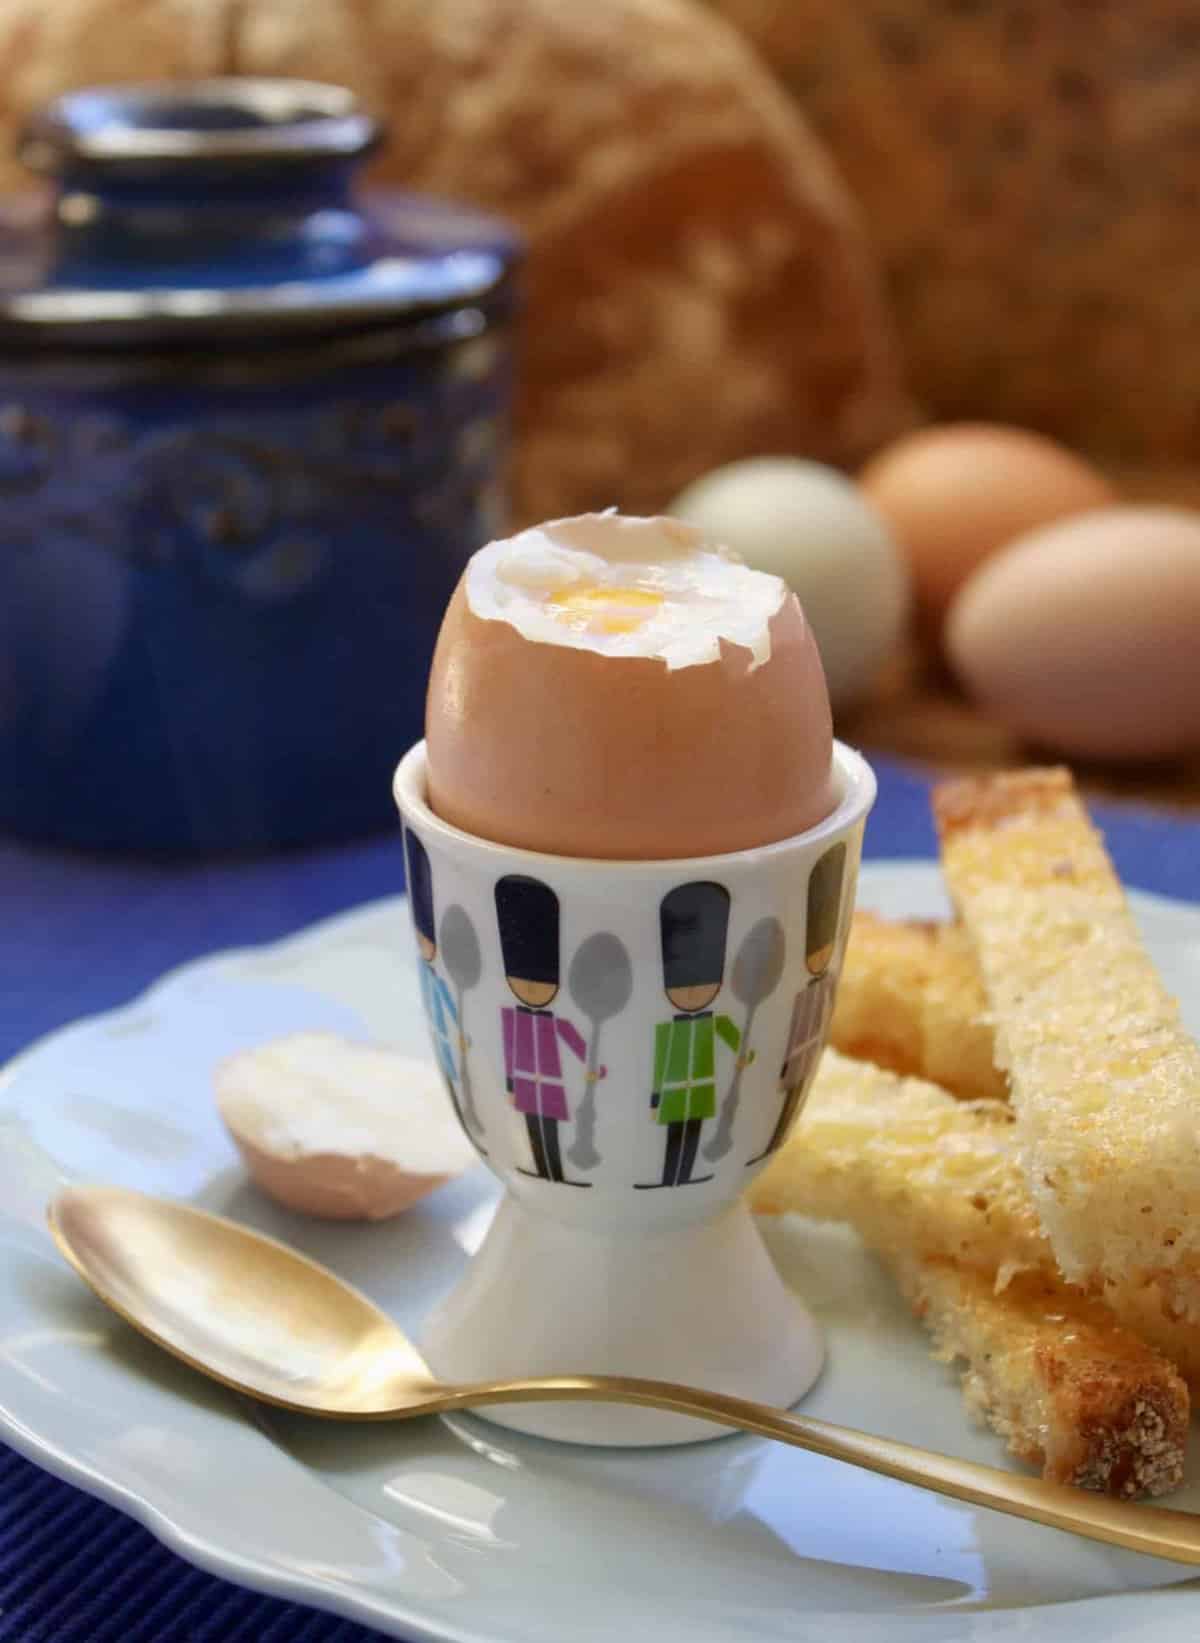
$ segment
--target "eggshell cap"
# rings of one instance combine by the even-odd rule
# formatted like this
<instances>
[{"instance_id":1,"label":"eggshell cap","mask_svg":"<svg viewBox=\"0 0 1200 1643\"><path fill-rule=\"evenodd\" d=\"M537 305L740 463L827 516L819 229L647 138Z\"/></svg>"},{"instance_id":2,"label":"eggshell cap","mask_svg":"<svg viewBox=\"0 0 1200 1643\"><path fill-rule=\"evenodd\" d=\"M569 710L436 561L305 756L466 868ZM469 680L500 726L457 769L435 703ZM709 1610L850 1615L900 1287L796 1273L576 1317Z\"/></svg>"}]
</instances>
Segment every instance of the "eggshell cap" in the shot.
<instances>
[{"instance_id":1,"label":"eggshell cap","mask_svg":"<svg viewBox=\"0 0 1200 1643\"><path fill-rule=\"evenodd\" d=\"M312 1030L295 1034L231 1054L214 1069L217 1108L253 1179L265 1193L290 1209L324 1218L378 1220L395 1215L466 1169L475 1156L453 1116L432 1063Z\"/></svg>"},{"instance_id":2,"label":"eggshell cap","mask_svg":"<svg viewBox=\"0 0 1200 1643\"><path fill-rule=\"evenodd\" d=\"M451 1178L453 1172L439 1175L416 1175L402 1169L389 1159L372 1156L352 1156L333 1152L286 1157L268 1152L230 1124L229 1128L252 1178L263 1192L286 1208L321 1219L375 1221L398 1215Z\"/></svg>"}]
</instances>

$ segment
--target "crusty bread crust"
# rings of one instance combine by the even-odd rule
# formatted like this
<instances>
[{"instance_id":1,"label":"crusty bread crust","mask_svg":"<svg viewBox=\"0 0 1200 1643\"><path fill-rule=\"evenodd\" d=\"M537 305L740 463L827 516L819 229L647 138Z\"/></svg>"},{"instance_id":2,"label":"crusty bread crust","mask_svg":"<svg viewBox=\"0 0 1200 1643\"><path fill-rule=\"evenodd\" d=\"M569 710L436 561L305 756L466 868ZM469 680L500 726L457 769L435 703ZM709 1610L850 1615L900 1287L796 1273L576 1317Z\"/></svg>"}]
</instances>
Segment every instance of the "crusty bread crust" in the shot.
<instances>
[{"instance_id":1,"label":"crusty bread crust","mask_svg":"<svg viewBox=\"0 0 1200 1643\"><path fill-rule=\"evenodd\" d=\"M975 950L995 1029L995 1058L1009 1077L1020 1159L1034 1201L1064 1277L1087 1287L1158 1284L1169 1307L1200 1322L1200 1145L1196 1116L1200 1090L1200 1049L1187 1033L1141 941L1111 862L1065 771L1049 769L954 783L935 789L934 808L947 884Z\"/></svg>"},{"instance_id":2,"label":"crusty bread crust","mask_svg":"<svg viewBox=\"0 0 1200 1643\"><path fill-rule=\"evenodd\" d=\"M0 187L19 185L24 175L12 156L16 130L38 103L70 87L116 80L210 74L298 76L343 83L389 120L391 136L375 175L404 189L442 194L505 214L528 238L513 474L517 517L523 522L618 505L629 513L662 511L682 486L722 462L780 448L850 465L912 421L874 261L852 200L806 122L735 28L683 0L608 0L600 7L549 0L209 0L6 0L0 11Z\"/></svg>"},{"instance_id":3,"label":"crusty bread crust","mask_svg":"<svg viewBox=\"0 0 1200 1643\"><path fill-rule=\"evenodd\" d=\"M1195 385L1200 369L1193 293L1186 279L1162 280L1150 300L1146 270L1189 268L1197 258L1197 224L1186 190L1196 160L1195 89L1200 63L1194 0L1087 0L1083 4L977 0L709 0L746 30L819 130L864 209L888 275L916 390L935 421L978 415L1057 436L1073 448L1129 464L1195 467Z\"/></svg>"},{"instance_id":4,"label":"crusty bread crust","mask_svg":"<svg viewBox=\"0 0 1200 1643\"><path fill-rule=\"evenodd\" d=\"M894 1253L888 1260L915 1311L932 1335L936 1358L964 1364L962 1383L966 1407L1001 1435L1014 1455L1040 1468L1045 1478L1119 1496L1158 1495L1176 1487L1182 1480L1190 1407L1187 1387L1171 1364L1116 1321L1105 1307L1045 1275L1022 1274L1000 1295L984 1275L940 1259L918 1261Z\"/></svg>"},{"instance_id":5,"label":"crusty bread crust","mask_svg":"<svg viewBox=\"0 0 1200 1643\"><path fill-rule=\"evenodd\" d=\"M1007 771L940 783L934 790L931 802L939 836L943 842L964 829L994 828L1014 818L1069 813L1074 790L1071 774L1065 766Z\"/></svg>"},{"instance_id":6,"label":"crusty bread crust","mask_svg":"<svg viewBox=\"0 0 1200 1643\"><path fill-rule=\"evenodd\" d=\"M1168 1358L1173 1363L1188 1385L1192 1396L1200 1400L1200 1325L1178 1312L1164 1297L1161 1287L1155 1284L1141 1285L1126 1283L1106 1287L1103 1293L1105 1302L1123 1324Z\"/></svg>"}]
</instances>

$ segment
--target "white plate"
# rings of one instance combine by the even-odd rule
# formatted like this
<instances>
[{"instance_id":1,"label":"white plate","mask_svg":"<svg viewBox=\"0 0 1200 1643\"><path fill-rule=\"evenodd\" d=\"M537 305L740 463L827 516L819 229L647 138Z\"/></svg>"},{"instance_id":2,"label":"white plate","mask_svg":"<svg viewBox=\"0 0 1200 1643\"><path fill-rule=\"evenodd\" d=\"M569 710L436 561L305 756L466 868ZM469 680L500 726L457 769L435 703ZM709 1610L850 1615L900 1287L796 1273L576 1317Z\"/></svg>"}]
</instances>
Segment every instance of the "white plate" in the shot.
<instances>
[{"instance_id":1,"label":"white plate","mask_svg":"<svg viewBox=\"0 0 1200 1643\"><path fill-rule=\"evenodd\" d=\"M1105 1639L1192 1643L1200 1626L1200 1592L1177 1568L957 1504L781 1446L738 1437L678 1451L581 1451L520 1438L473 1418L381 1427L332 1426L260 1411L194 1376L115 1323L59 1263L41 1226L45 1199L61 1179L100 1178L192 1200L281 1236L335 1268L414 1328L480 1240L495 1203L491 1178L479 1170L390 1226L320 1226L272 1208L249 1187L211 1106L210 1068L225 1052L302 1027L330 1028L426 1052L401 903L389 900L274 946L207 959L172 975L131 1008L66 1029L19 1058L0 1084L0 1433L32 1459L135 1516L186 1558L233 1580L351 1616L404 1638L459 1643L593 1643L654 1635L656 1643L824 1638L834 1623L841 1643ZM780 1263L826 1323L832 1358L805 1411L1002 1464L1001 1445L965 1422L954 1377L928 1360L923 1337L873 1262L842 1234L789 1221L767 1228ZM1200 910L1136 896L1143 932L1195 1030L1200 1027ZM939 915L945 907L932 863L866 866L859 901L891 915ZM1200 1508L1196 1485L1172 1503Z\"/></svg>"}]
</instances>

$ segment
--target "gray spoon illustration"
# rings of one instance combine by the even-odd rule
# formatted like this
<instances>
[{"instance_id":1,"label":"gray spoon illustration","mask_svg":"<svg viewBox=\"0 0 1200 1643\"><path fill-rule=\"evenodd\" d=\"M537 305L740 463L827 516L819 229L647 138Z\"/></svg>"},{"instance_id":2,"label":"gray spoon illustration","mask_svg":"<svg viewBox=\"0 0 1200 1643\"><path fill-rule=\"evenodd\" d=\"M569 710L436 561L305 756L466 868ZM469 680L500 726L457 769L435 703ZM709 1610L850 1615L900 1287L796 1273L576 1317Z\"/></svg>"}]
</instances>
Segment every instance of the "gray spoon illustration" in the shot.
<instances>
[{"instance_id":1,"label":"gray spoon illustration","mask_svg":"<svg viewBox=\"0 0 1200 1643\"><path fill-rule=\"evenodd\" d=\"M786 948L783 926L777 918L769 916L759 920L746 935L737 953L731 977L731 989L736 999L746 1007L740 1062L749 1052L753 1023L758 1007L775 991L782 977ZM740 1063L735 1070L722 1104L717 1127L711 1139L703 1149L704 1157L715 1162L727 1155L732 1145L732 1131L740 1100L743 1067Z\"/></svg>"},{"instance_id":2,"label":"gray spoon illustration","mask_svg":"<svg viewBox=\"0 0 1200 1643\"><path fill-rule=\"evenodd\" d=\"M599 932L586 939L575 954L568 971L568 989L575 1006L591 1021L585 1092L576 1114L576 1136L566 1156L575 1167L587 1171L596 1167L602 1158L595 1145L595 1075L599 1062L599 1043L602 1024L623 1011L631 997L633 983L632 966L627 950L618 938L610 933Z\"/></svg>"},{"instance_id":3,"label":"gray spoon illustration","mask_svg":"<svg viewBox=\"0 0 1200 1643\"><path fill-rule=\"evenodd\" d=\"M440 927L439 948L446 970L455 987L460 1033L465 1040L463 996L478 984L482 973L482 963L479 942L474 926L464 908L455 903L446 909ZM466 1050L460 1047L459 1058L461 1106L466 1123L478 1138L485 1133L474 1101Z\"/></svg>"}]
</instances>

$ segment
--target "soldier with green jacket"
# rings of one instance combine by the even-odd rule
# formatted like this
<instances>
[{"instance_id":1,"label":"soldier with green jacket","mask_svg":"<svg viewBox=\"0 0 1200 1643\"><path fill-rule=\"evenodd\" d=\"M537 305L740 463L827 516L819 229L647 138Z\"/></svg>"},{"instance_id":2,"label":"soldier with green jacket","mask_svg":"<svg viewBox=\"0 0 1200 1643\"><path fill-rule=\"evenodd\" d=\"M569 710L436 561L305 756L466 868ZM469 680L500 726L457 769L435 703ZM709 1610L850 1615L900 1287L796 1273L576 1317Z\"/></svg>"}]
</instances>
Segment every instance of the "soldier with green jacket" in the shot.
<instances>
[{"instance_id":1,"label":"soldier with green jacket","mask_svg":"<svg viewBox=\"0 0 1200 1643\"><path fill-rule=\"evenodd\" d=\"M736 1057L741 1047L741 1031L729 1015L715 1014L709 1007L720 993L723 977L730 899L724 886L711 882L695 882L678 887L663 898L660 909L660 928L665 992L676 1013L656 1026L651 1108L666 1134L662 1180L639 1186L670 1187L710 1180L712 1175L693 1176L703 1123L716 1115L716 1039L720 1039Z\"/></svg>"}]
</instances>

